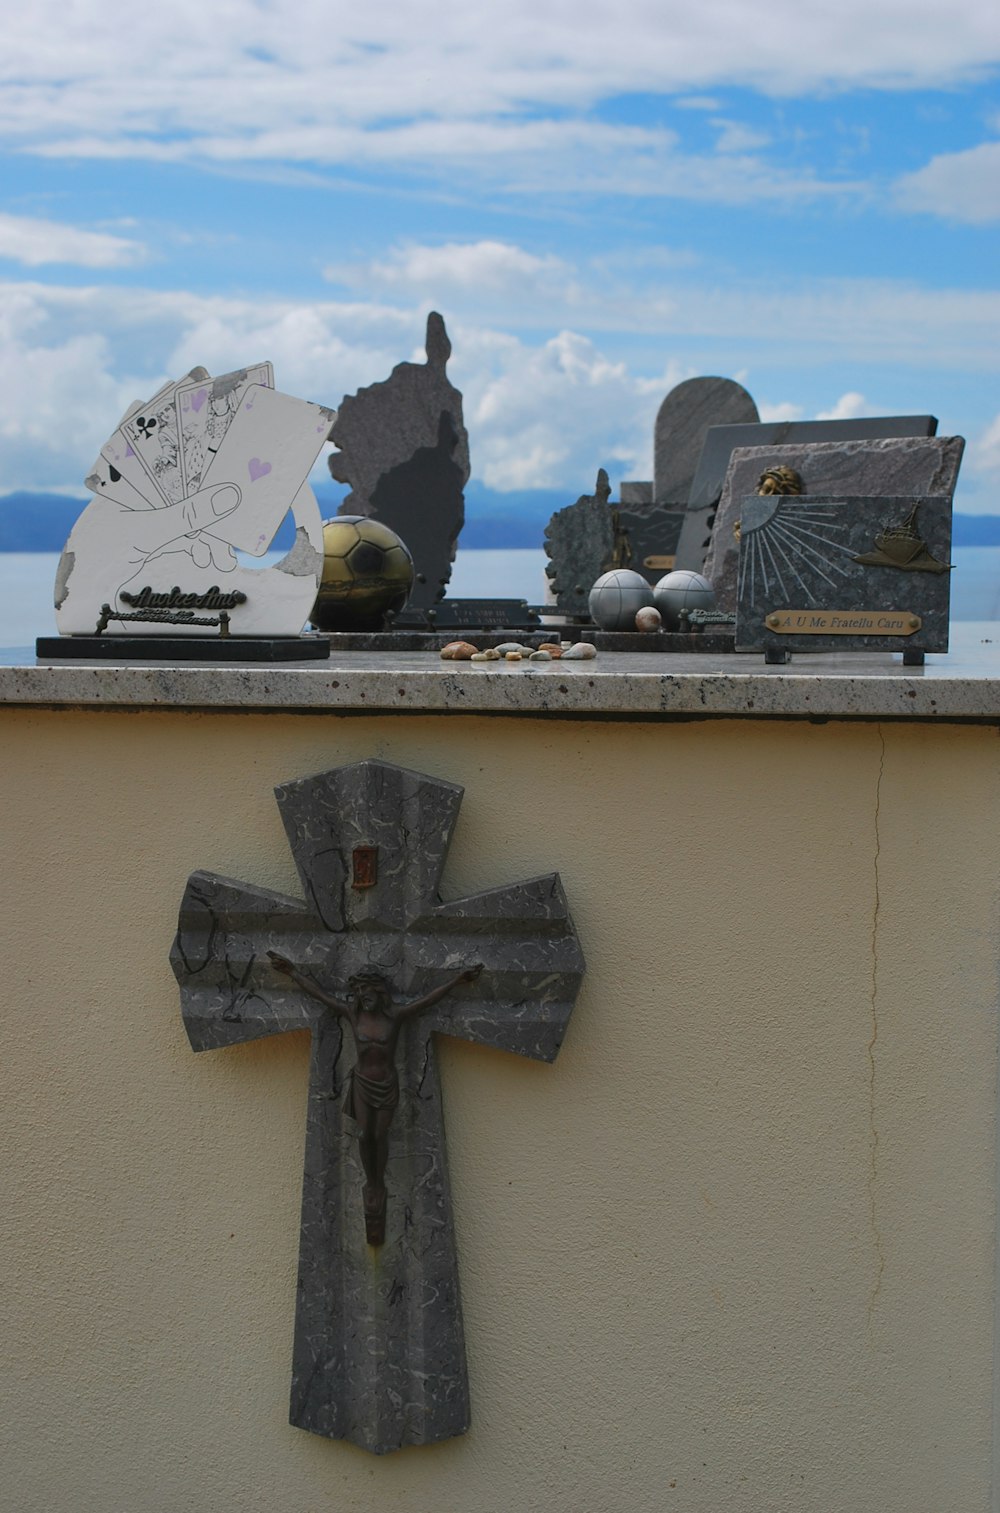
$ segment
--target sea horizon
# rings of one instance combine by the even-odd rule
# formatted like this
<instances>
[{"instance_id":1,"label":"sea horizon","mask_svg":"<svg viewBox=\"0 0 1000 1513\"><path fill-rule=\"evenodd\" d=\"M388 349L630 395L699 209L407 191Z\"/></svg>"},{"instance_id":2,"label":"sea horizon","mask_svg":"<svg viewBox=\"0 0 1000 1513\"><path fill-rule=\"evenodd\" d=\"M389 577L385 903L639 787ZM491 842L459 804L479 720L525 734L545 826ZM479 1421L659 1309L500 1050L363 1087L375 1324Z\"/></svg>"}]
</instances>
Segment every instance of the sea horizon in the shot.
<instances>
[{"instance_id":1,"label":"sea horizon","mask_svg":"<svg viewBox=\"0 0 1000 1513\"><path fill-rule=\"evenodd\" d=\"M52 597L59 552L0 552L0 647L18 648L32 646L37 636L56 634ZM546 587L545 566L548 559L543 548L468 548L459 548L448 589L448 598L491 598L522 599L535 605L544 602ZM996 547L958 547L951 552L956 566L952 579L951 620L956 621L1000 621L1000 546ZM280 559L281 552L260 559L261 566Z\"/></svg>"}]
</instances>

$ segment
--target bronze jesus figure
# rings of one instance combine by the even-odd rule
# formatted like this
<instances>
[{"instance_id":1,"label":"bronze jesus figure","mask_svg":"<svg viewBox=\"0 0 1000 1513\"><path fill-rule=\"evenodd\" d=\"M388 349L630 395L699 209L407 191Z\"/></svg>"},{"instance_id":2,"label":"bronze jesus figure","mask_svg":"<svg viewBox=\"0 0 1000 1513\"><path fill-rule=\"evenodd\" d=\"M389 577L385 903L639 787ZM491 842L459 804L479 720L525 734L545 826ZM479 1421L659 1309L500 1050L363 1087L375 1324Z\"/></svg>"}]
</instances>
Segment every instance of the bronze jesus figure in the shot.
<instances>
[{"instance_id":1,"label":"bronze jesus figure","mask_svg":"<svg viewBox=\"0 0 1000 1513\"><path fill-rule=\"evenodd\" d=\"M359 1149L365 1175L364 1204L367 1242L374 1246L384 1244L386 1203L385 1174L388 1155L388 1133L399 1098L399 1080L394 1059L402 1022L433 1006L461 983L475 981L483 969L481 962L409 1004L393 1004L390 982L378 972L367 968L348 980L349 999L343 1002L325 991L278 952L267 951L274 969L288 976L303 991L349 1023L356 1047L356 1063L349 1078L344 1110L360 1126Z\"/></svg>"}]
</instances>

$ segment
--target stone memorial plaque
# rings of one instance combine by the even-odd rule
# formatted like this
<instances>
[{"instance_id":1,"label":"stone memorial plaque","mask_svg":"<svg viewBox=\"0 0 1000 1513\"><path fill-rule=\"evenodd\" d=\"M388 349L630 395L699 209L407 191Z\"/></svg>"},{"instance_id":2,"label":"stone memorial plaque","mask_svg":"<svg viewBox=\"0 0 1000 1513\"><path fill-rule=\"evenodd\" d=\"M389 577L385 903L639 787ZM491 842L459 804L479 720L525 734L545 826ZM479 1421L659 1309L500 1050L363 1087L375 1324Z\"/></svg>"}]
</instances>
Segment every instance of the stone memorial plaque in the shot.
<instances>
[{"instance_id":1,"label":"stone memorial plaque","mask_svg":"<svg viewBox=\"0 0 1000 1513\"><path fill-rule=\"evenodd\" d=\"M962 437L912 437L746 448L735 451L730 459L704 573L712 583L719 610L734 612L737 607L737 581L739 548L735 531L743 499L753 494L765 469L786 465L801 475L804 497L864 498L903 496L939 496L952 501L964 446Z\"/></svg>"},{"instance_id":2,"label":"stone memorial plaque","mask_svg":"<svg viewBox=\"0 0 1000 1513\"><path fill-rule=\"evenodd\" d=\"M185 890L171 962L180 986L184 1023L195 1051L229 1046L299 1028L312 1033L290 1422L317 1435L347 1439L377 1454L462 1434L469 1425L468 1384L435 1038L439 1032L548 1062L556 1058L585 966L557 873L446 902L438 891L463 790L445 781L377 761L365 761L280 786L275 792L303 888L300 900L203 871L192 874Z\"/></svg>"},{"instance_id":3,"label":"stone memorial plaque","mask_svg":"<svg viewBox=\"0 0 1000 1513\"><path fill-rule=\"evenodd\" d=\"M393 625L403 630L417 626L445 630L454 628L515 629L538 625L539 615L524 600L508 599L444 599L427 611L412 612L407 608L395 618Z\"/></svg>"},{"instance_id":4,"label":"stone memorial plaque","mask_svg":"<svg viewBox=\"0 0 1000 1513\"><path fill-rule=\"evenodd\" d=\"M759 415L753 398L741 385L730 379L707 376L686 380L670 391L661 404L655 423L653 499L657 504L670 503L683 509L687 506L696 470L708 428L714 426L757 422Z\"/></svg>"},{"instance_id":5,"label":"stone memorial plaque","mask_svg":"<svg viewBox=\"0 0 1000 1513\"><path fill-rule=\"evenodd\" d=\"M615 513L609 504L610 488L607 472L603 468L598 470L594 494L580 496L576 503L554 513L545 530L544 550L551 560L545 567L557 610L565 615L589 618L588 604L589 592L597 578L611 567L616 545Z\"/></svg>"},{"instance_id":6,"label":"stone memorial plaque","mask_svg":"<svg viewBox=\"0 0 1000 1513\"><path fill-rule=\"evenodd\" d=\"M652 585L675 567L677 548L685 513L667 504L627 505L623 503L617 507L619 537L627 544L627 550L619 554L621 558L620 565L638 572Z\"/></svg>"},{"instance_id":7,"label":"stone memorial plaque","mask_svg":"<svg viewBox=\"0 0 1000 1513\"><path fill-rule=\"evenodd\" d=\"M754 495L741 499L736 649L822 650L826 649L893 650L908 654L948 649L950 587L951 497L937 495L869 497Z\"/></svg>"},{"instance_id":8,"label":"stone memorial plaque","mask_svg":"<svg viewBox=\"0 0 1000 1513\"><path fill-rule=\"evenodd\" d=\"M222 638L297 637L310 613L322 571L322 530L318 508L307 479L335 419L333 410L275 391L270 363L213 378L202 368L163 388L145 404L133 404L101 452L85 482L94 496L77 521L59 561L55 589L56 624L61 637L188 637L208 643ZM290 508L297 529L293 549L274 567L253 567L236 554L262 557Z\"/></svg>"},{"instance_id":9,"label":"stone memorial plaque","mask_svg":"<svg viewBox=\"0 0 1000 1513\"><path fill-rule=\"evenodd\" d=\"M464 520L464 488L470 473L468 435L463 421L462 396L447 377L446 366L452 349L441 315L432 311L427 320L426 363L398 363L389 378L343 399L331 436L338 450L328 461L333 478L352 487L338 513L377 517L399 534L413 557L416 576L408 603L414 608L432 607L445 593Z\"/></svg>"},{"instance_id":10,"label":"stone memorial plaque","mask_svg":"<svg viewBox=\"0 0 1000 1513\"><path fill-rule=\"evenodd\" d=\"M708 428L689 496L685 520L677 550L677 566L703 572L713 525L730 459L734 450L750 447L907 437L930 437L936 435L937 419L928 415L916 415L840 420L713 425Z\"/></svg>"}]
</instances>

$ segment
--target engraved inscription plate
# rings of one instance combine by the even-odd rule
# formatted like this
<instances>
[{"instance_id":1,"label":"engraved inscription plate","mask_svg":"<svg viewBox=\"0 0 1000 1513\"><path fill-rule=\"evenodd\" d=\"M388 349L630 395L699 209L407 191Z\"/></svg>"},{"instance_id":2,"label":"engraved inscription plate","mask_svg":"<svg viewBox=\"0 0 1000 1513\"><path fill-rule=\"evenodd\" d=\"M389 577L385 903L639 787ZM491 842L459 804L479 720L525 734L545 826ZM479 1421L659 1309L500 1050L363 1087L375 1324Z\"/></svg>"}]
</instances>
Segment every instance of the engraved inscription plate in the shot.
<instances>
[{"instance_id":1,"label":"engraved inscription plate","mask_svg":"<svg viewBox=\"0 0 1000 1513\"><path fill-rule=\"evenodd\" d=\"M835 497L806 494L800 496L750 495L741 500L736 636L736 649L794 649L797 639L809 653L825 650L947 651L951 568L951 501L949 496Z\"/></svg>"},{"instance_id":2,"label":"engraved inscription plate","mask_svg":"<svg viewBox=\"0 0 1000 1513\"><path fill-rule=\"evenodd\" d=\"M781 609L768 614L765 621L767 629L779 635L880 635L909 636L921 629L922 619L908 611L888 612L876 610L838 611L821 610Z\"/></svg>"}]
</instances>

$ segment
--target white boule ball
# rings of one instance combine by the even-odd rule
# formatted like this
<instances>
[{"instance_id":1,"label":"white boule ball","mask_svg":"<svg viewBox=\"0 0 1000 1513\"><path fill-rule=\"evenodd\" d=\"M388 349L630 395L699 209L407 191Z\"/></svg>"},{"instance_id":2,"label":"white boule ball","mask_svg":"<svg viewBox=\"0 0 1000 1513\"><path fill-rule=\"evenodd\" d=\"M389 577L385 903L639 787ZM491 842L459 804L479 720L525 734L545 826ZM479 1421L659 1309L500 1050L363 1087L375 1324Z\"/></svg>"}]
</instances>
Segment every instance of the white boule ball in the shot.
<instances>
[{"instance_id":1,"label":"white boule ball","mask_svg":"<svg viewBox=\"0 0 1000 1513\"><path fill-rule=\"evenodd\" d=\"M603 630L634 630L636 611L653 604L653 591L643 576L631 569L613 569L597 579L590 591L588 605L591 617Z\"/></svg>"},{"instance_id":2,"label":"white boule ball","mask_svg":"<svg viewBox=\"0 0 1000 1513\"><path fill-rule=\"evenodd\" d=\"M711 583L703 575L689 569L678 569L668 573L657 582L653 590L654 601L669 629L678 628L680 614L684 610L715 608L715 598Z\"/></svg>"},{"instance_id":3,"label":"white boule ball","mask_svg":"<svg viewBox=\"0 0 1000 1513\"><path fill-rule=\"evenodd\" d=\"M659 631L662 627L662 617L659 610L653 606L647 606L640 609L635 616L635 626L638 631L647 633Z\"/></svg>"}]
</instances>

